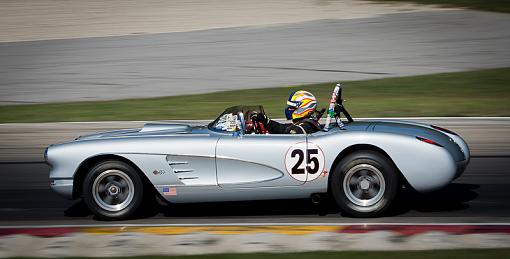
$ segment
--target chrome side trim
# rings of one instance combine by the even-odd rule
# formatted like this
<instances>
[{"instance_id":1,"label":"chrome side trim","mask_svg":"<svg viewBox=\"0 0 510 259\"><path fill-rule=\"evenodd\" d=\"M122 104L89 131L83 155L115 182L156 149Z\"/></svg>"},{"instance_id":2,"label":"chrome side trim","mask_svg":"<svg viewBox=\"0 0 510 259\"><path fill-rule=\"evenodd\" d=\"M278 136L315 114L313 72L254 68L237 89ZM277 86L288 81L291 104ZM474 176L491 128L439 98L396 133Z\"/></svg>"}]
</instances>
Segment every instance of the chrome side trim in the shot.
<instances>
[{"instance_id":1,"label":"chrome side trim","mask_svg":"<svg viewBox=\"0 0 510 259\"><path fill-rule=\"evenodd\" d=\"M50 185L51 189L59 195L67 199L72 199L73 197L73 186L74 180L71 178L53 178L55 179L50 179Z\"/></svg>"},{"instance_id":2,"label":"chrome side trim","mask_svg":"<svg viewBox=\"0 0 510 259\"><path fill-rule=\"evenodd\" d=\"M191 169L174 169L174 171L173 169L174 173L185 173L192 172L195 170Z\"/></svg>"}]
</instances>

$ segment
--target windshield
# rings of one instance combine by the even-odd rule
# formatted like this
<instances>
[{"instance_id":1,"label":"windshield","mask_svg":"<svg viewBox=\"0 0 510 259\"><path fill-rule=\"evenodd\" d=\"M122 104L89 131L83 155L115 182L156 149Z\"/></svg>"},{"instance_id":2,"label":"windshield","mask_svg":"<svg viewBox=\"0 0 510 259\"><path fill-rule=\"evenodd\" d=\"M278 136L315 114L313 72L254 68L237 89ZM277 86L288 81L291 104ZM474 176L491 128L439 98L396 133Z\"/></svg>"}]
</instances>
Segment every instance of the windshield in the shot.
<instances>
[{"instance_id":1,"label":"windshield","mask_svg":"<svg viewBox=\"0 0 510 259\"><path fill-rule=\"evenodd\" d=\"M248 106L238 105L240 106L235 106L227 108L221 115L212 122L208 126L210 130L225 132L232 132L241 127L240 123L240 119L238 115L241 111L243 114L245 119L248 120L254 112L263 113L264 111L263 107L259 105L257 106Z\"/></svg>"}]
</instances>

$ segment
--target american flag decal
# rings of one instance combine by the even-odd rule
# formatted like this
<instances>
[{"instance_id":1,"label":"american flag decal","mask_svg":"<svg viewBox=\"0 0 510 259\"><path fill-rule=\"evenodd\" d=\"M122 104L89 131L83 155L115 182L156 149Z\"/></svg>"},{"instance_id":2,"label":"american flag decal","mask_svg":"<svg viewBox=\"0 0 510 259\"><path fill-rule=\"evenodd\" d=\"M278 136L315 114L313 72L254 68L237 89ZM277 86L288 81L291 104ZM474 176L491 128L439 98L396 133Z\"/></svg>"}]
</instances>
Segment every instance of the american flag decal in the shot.
<instances>
[{"instance_id":1,"label":"american flag decal","mask_svg":"<svg viewBox=\"0 0 510 259\"><path fill-rule=\"evenodd\" d=\"M163 195L169 196L173 196L177 195L176 188L174 187L163 187Z\"/></svg>"}]
</instances>

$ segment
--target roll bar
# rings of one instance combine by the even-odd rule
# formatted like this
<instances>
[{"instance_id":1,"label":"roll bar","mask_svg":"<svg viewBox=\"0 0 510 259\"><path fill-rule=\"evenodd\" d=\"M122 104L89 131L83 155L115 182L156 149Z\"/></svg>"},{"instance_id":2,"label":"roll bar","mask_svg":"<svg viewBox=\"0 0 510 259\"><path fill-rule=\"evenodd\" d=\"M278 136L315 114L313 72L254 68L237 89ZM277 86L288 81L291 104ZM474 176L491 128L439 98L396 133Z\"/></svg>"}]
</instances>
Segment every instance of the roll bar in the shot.
<instances>
[{"instance_id":1,"label":"roll bar","mask_svg":"<svg viewBox=\"0 0 510 259\"><path fill-rule=\"evenodd\" d=\"M332 94L328 111L325 125L324 130L327 131L331 128L331 119L334 118L337 124L342 129L344 124L341 120L341 114L343 113L347 120L347 124L353 122L353 120L349 113L343 104L342 93L342 86L339 82L335 87Z\"/></svg>"}]
</instances>

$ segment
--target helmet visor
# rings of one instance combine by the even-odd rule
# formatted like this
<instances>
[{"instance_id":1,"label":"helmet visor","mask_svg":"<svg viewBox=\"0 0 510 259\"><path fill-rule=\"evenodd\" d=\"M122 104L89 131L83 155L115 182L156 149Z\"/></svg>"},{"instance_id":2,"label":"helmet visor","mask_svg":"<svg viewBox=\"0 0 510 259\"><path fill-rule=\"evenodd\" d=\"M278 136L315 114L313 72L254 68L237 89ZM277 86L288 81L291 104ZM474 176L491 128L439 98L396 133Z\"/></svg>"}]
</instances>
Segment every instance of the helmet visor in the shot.
<instances>
[{"instance_id":1,"label":"helmet visor","mask_svg":"<svg viewBox=\"0 0 510 259\"><path fill-rule=\"evenodd\" d=\"M287 120L292 120L292 116L293 112L297 109L292 107L287 107L285 110L285 115Z\"/></svg>"}]
</instances>

